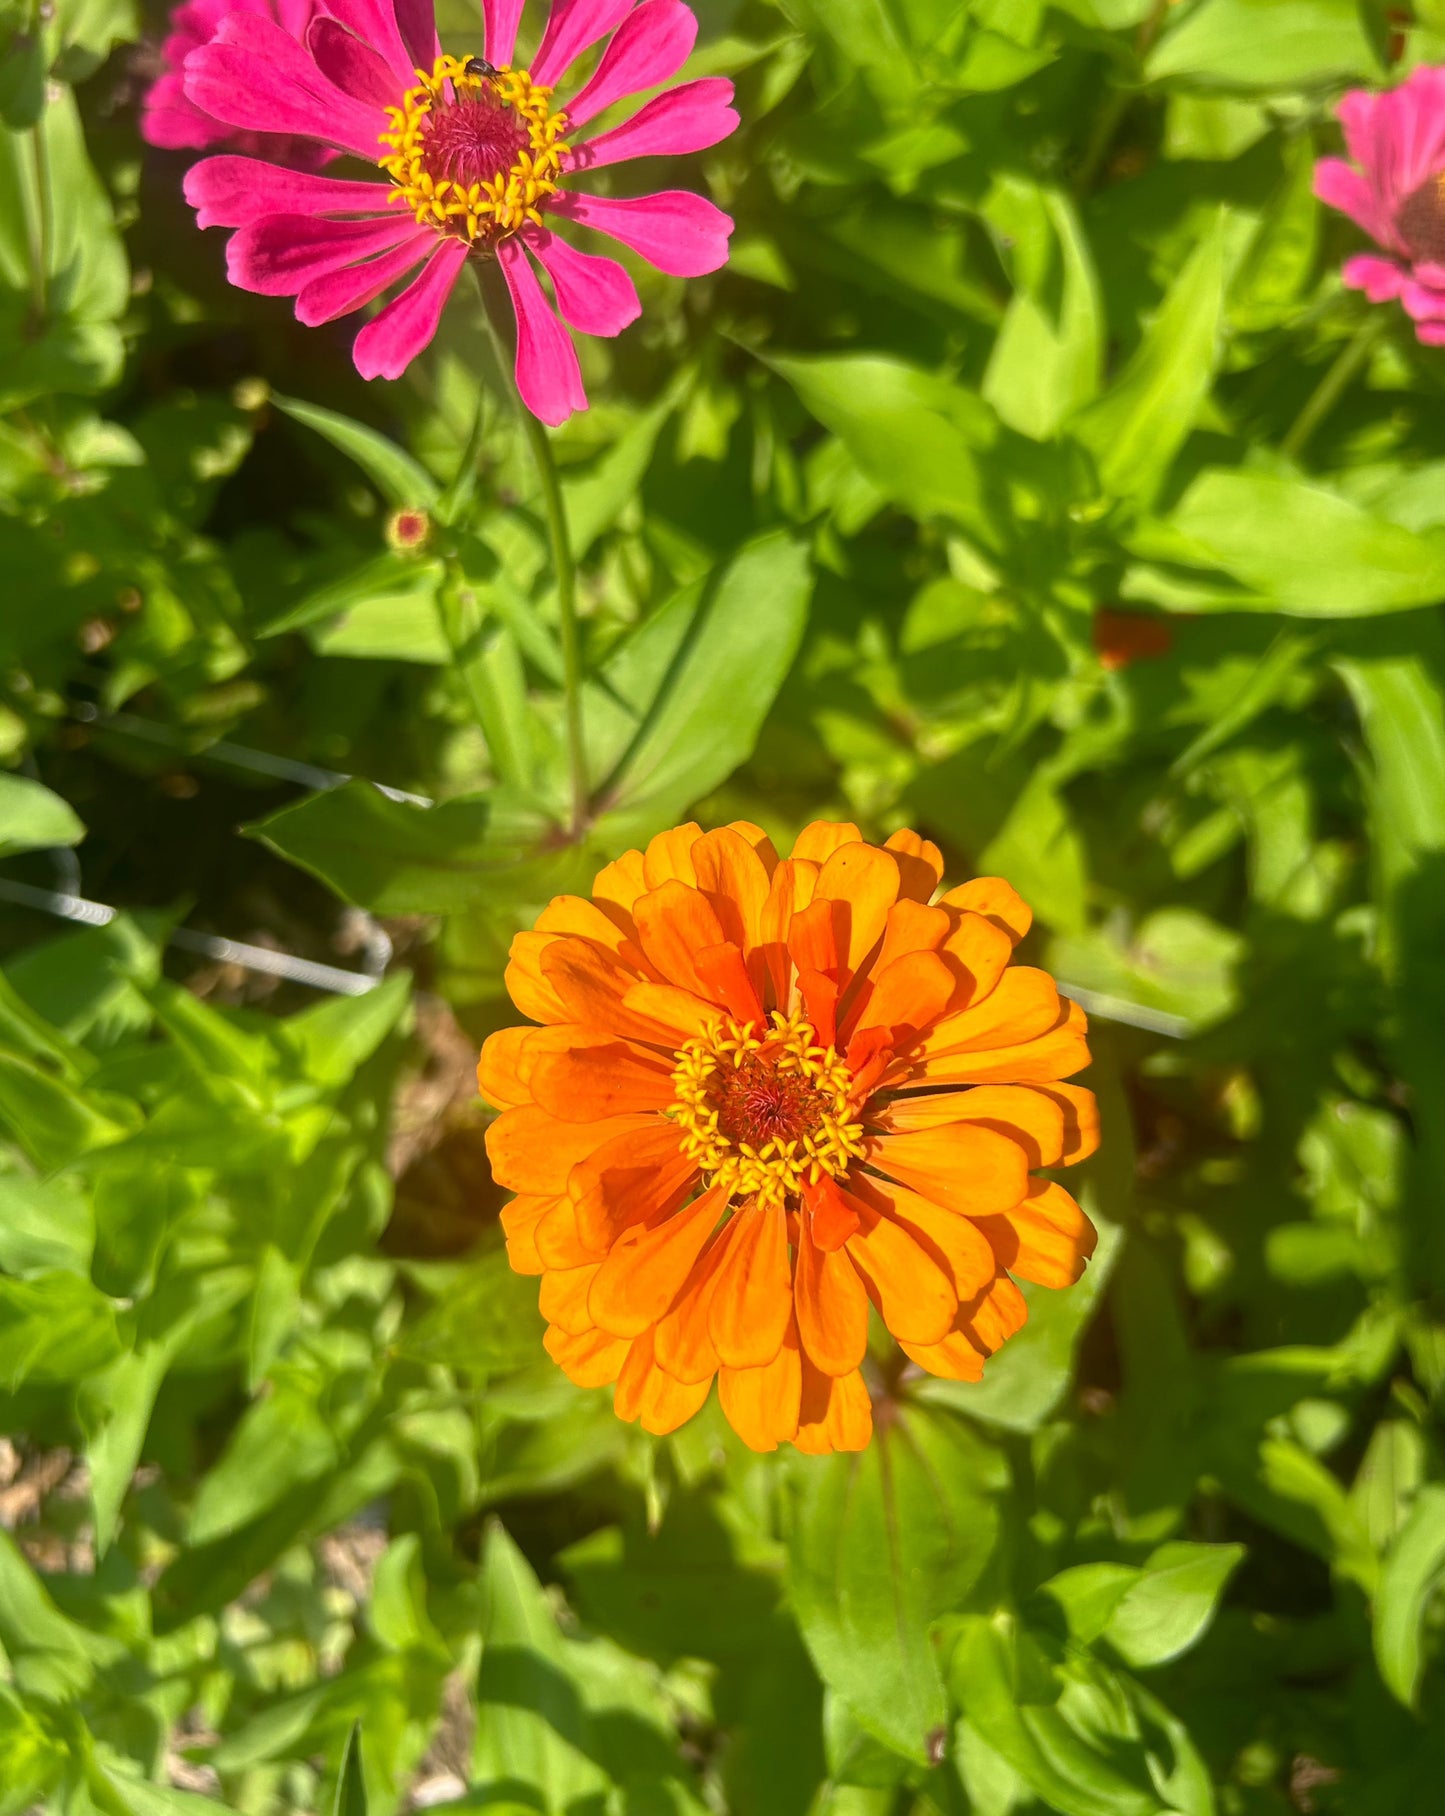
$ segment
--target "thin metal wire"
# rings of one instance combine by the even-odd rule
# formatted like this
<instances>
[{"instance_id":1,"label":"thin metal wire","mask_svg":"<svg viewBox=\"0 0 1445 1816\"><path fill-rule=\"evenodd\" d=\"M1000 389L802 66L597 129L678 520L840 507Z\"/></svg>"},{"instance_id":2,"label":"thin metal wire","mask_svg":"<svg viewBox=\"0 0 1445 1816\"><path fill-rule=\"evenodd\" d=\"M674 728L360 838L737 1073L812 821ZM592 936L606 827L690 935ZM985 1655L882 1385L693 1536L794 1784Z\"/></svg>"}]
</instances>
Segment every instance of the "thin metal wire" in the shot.
<instances>
[{"instance_id":1,"label":"thin metal wire","mask_svg":"<svg viewBox=\"0 0 1445 1816\"><path fill-rule=\"evenodd\" d=\"M1182 1039L1193 1033L1193 1024L1183 1017L1165 1011L1149 1008L1112 995L1093 991L1061 981L1057 986L1061 994L1077 1002L1090 1016L1134 1027L1171 1038Z\"/></svg>"},{"instance_id":2,"label":"thin metal wire","mask_svg":"<svg viewBox=\"0 0 1445 1816\"><path fill-rule=\"evenodd\" d=\"M357 777L221 740L194 751L184 736L164 724L125 712L105 713L91 703L81 702L72 707L73 716L82 723L172 748L196 760L210 759L322 792L332 791ZM389 800L428 809L436 804L433 798L376 782L369 783Z\"/></svg>"},{"instance_id":3,"label":"thin metal wire","mask_svg":"<svg viewBox=\"0 0 1445 1816\"><path fill-rule=\"evenodd\" d=\"M377 987L381 978L368 972L355 972L265 948L185 928L173 929L167 942L182 950L334 994L359 996ZM0 899L87 926L100 927L111 923L122 910L73 894L43 889L0 877Z\"/></svg>"}]
</instances>

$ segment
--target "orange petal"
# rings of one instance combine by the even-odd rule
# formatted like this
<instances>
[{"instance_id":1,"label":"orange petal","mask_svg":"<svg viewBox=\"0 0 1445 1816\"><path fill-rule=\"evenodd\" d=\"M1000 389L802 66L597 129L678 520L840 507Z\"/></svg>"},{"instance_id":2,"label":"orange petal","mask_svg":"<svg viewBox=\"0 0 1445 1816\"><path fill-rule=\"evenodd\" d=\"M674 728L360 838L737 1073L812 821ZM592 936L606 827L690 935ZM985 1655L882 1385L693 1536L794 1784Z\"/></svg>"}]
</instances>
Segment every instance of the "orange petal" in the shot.
<instances>
[{"instance_id":1,"label":"orange petal","mask_svg":"<svg viewBox=\"0 0 1445 1816\"><path fill-rule=\"evenodd\" d=\"M720 1265L709 1310L709 1330L723 1364L735 1368L761 1367L772 1360L780 1347L792 1311L792 1287L785 1214L780 1203L766 1208L754 1202L734 1211L738 1227L729 1240L727 1252Z\"/></svg>"},{"instance_id":2,"label":"orange petal","mask_svg":"<svg viewBox=\"0 0 1445 1816\"><path fill-rule=\"evenodd\" d=\"M620 1040L544 1054L536 1062L531 1075L532 1094L537 1104L561 1121L593 1121L610 1116L668 1109L675 1096L670 1063L655 1051Z\"/></svg>"},{"instance_id":3,"label":"orange petal","mask_svg":"<svg viewBox=\"0 0 1445 1816\"><path fill-rule=\"evenodd\" d=\"M898 957L880 971L875 969L873 988L849 1034L849 1040L871 1027L884 1027L892 1032L894 1046L911 1047L942 1013L955 991L955 977L943 959L933 951L917 951Z\"/></svg>"},{"instance_id":4,"label":"orange petal","mask_svg":"<svg viewBox=\"0 0 1445 1816\"><path fill-rule=\"evenodd\" d=\"M681 826L658 834L651 840L644 853L643 867L648 889L655 890L667 881L677 880L691 886L696 884L697 878L691 854L692 846L703 834L697 822L689 822Z\"/></svg>"},{"instance_id":5,"label":"orange petal","mask_svg":"<svg viewBox=\"0 0 1445 1816\"><path fill-rule=\"evenodd\" d=\"M756 854L770 877L779 860L773 841L763 828L748 820L736 820L727 823L725 830L738 834Z\"/></svg>"},{"instance_id":6,"label":"orange petal","mask_svg":"<svg viewBox=\"0 0 1445 1816\"><path fill-rule=\"evenodd\" d=\"M708 1189L688 1206L665 1215L651 1227L627 1231L615 1244L592 1283L588 1301L591 1315L597 1326L618 1337L634 1337L656 1324L672 1305L714 1229L724 1201L717 1189Z\"/></svg>"},{"instance_id":7,"label":"orange petal","mask_svg":"<svg viewBox=\"0 0 1445 1816\"><path fill-rule=\"evenodd\" d=\"M809 1218L801 1219L795 1286L795 1310L802 1347L817 1369L830 1376L847 1374L858 1367L866 1351L868 1324L868 1298L866 1288L845 1252L826 1252L818 1247L812 1237Z\"/></svg>"},{"instance_id":8,"label":"orange petal","mask_svg":"<svg viewBox=\"0 0 1445 1816\"><path fill-rule=\"evenodd\" d=\"M960 1308L958 1327L966 1332L988 1353L994 1353L1026 1323L1028 1312L1027 1302L1013 1281L1001 1273L976 1300Z\"/></svg>"},{"instance_id":9,"label":"orange petal","mask_svg":"<svg viewBox=\"0 0 1445 1816\"><path fill-rule=\"evenodd\" d=\"M1059 1165L1064 1159L1068 1137L1068 1119L1064 1102L1046 1089L1027 1085L983 1085L970 1089L894 1097L880 1118L887 1129L899 1133L965 1121L982 1124L1019 1143L1031 1168Z\"/></svg>"},{"instance_id":10,"label":"orange petal","mask_svg":"<svg viewBox=\"0 0 1445 1816\"><path fill-rule=\"evenodd\" d=\"M588 1310L588 1292L601 1263L592 1263L578 1267L544 1273L539 1294L539 1310L549 1323L570 1334L579 1335L597 1328Z\"/></svg>"},{"instance_id":11,"label":"orange petal","mask_svg":"<svg viewBox=\"0 0 1445 1816\"><path fill-rule=\"evenodd\" d=\"M937 845L909 829L900 829L885 840L885 848L894 853L899 865L901 884L901 894L919 903L928 903L942 879L944 865L941 851Z\"/></svg>"},{"instance_id":12,"label":"orange petal","mask_svg":"<svg viewBox=\"0 0 1445 1816\"><path fill-rule=\"evenodd\" d=\"M861 842L836 849L823 865L818 878L815 898L830 899L847 904L846 928L840 936L841 957L848 973L856 971L881 940L890 910L898 898L900 879L897 861L891 853Z\"/></svg>"},{"instance_id":13,"label":"orange petal","mask_svg":"<svg viewBox=\"0 0 1445 1816\"><path fill-rule=\"evenodd\" d=\"M592 942L573 937L559 937L541 954L540 965L545 978L567 1010L564 1019L598 1032L664 1046L672 1045L670 1030L627 1005L624 999L639 982L636 972Z\"/></svg>"},{"instance_id":14,"label":"orange petal","mask_svg":"<svg viewBox=\"0 0 1445 1816\"><path fill-rule=\"evenodd\" d=\"M967 1008L938 1021L922 1048L926 1058L992 1050L1030 1040L1055 1028L1063 1017L1063 1007L1054 980L1046 972L1030 967L1010 967L987 997Z\"/></svg>"},{"instance_id":15,"label":"orange petal","mask_svg":"<svg viewBox=\"0 0 1445 1816\"><path fill-rule=\"evenodd\" d=\"M504 981L508 994L520 1013L535 1022L546 1024L562 1023L571 1019L565 1005L541 971L541 956L555 943L556 935L524 931L516 934L511 943Z\"/></svg>"},{"instance_id":16,"label":"orange petal","mask_svg":"<svg viewBox=\"0 0 1445 1816\"><path fill-rule=\"evenodd\" d=\"M938 1341L951 1325L958 1309L958 1297L943 1263L897 1222L854 1194L845 1194L860 1218L860 1230L849 1239L844 1249L862 1276L868 1292L889 1331L897 1338L926 1343Z\"/></svg>"},{"instance_id":17,"label":"orange petal","mask_svg":"<svg viewBox=\"0 0 1445 1816\"><path fill-rule=\"evenodd\" d=\"M652 1114L617 1116L586 1123L563 1122L531 1104L507 1110L487 1127L485 1140L494 1180L505 1188L522 1193L556 1195L566 1191L572 1167L618 1135L639 1135L653 1129L662 1119Z\"/></svg>"},{"instance_id":18,"label":"orange petal","mask_svg":"<svg viewBox=\"0 0 1445 1816\"><path fill-rule=\"evenodd\" d=\"M1022 1147L1007 1137L981 1125L961 1122L938 1127L864 1138L867 1161L887 1175L947 1208L965 1215L986 1215L1008 1210L1021 1201L1028 1187L1028 1163Z\"/></svg>"},{"instance_id":19,"label":"orange petal","mask_svg":"<svg viewBox=\"0 0 1445 1816\"><path fill-rule=\"evenodd\" d=\"M672 1052L703 1031L718 1018L718 1006L674 985L643 982L631 986L624 997L624 1009L631 1015L640 1017L649 1025L660 1030L658 1042Z\"/></svg>"},{"instance_id":20,"label":"orange petal","mask_svg":"<svg viewBox=\"0 0 1445 1816\"><path fill-rule=\"evenodd\" d=\"M616 1380L628 1354L629 1344L596 1330L579 1335L570 1334L552 1327L544 1333L543 1344L548 1353L576 1385L586 1388L600 1387Z\"/></svg>"},{"instance_id":21,"label":"orange petal","mask_svg":"<svg viewBox=\"0 0 1445 1816\"><path fill-rule=\"evenodd\" d=\"M1024 938L1032 924L1032 910L1009 884L1001 878L976 878L946 893L941 900L947 904L977 913L999 924L1016 944Z\"/></svg>"},{"instance_id":22,"label":"orange petal","mask_svg":"<svg viewBox=\"0 0 1445 1816\"><path fill-rule=\"evenodd\" d=\"M808 906L794 913L787 937L788 952L799 970L829 976L839 972L846 944L848 915L844 904L816 897Z\"/></svg>"},{"instance_id":23,"label":"orange petal","mask_svg":"<svg viewBox=\"0 0 1445 1816\"><path fill-rule=\"evenodd\" d=\"M814 1455L865 1450L873 1433L871 1402L861 1374L856 1372L832 1378L811 1367L804 1358L802 1370L802 1388L797 1436L792 1440L799 1451Z\"/></svg>"},{"instance_id":24,"label":"orange petal","mask_svg":"<svg viewBox=\"0 0 1445 1816\"><path fill-rule=\"evenodd\" d=\"M992 1246L1000 1266L1021 1278L1045 1287L1062 1288L1076 1284L1097 1243L1097 1231L1072 1196L1055 1182L1034 1181L1024 1203L1004 1215L979 1220L978 1226Z\"/></svg>"},{"instance_id":25,"label":"orange petal","mask_svg":"<svg viewBox=\"0 0 1445 1816\"><path fill-rule=\"evenodd\" d=\"M595 1253L605 1254L625 1230L679 1206L699 1178L696 1164L683 1155L675 1126L665 1118L656 1118L644 1133L610 1141L573 1168L566 1189L575 1208L577 1225L584 1243Z\"/></svg>"},{"instance_id":26,"label":"orange petal","mask_svg":"<svg viewBox=\"0 0 1445 1816\"><path fill-rule=\"evenodd\" d=\"M818 870L816 863L783 860L775 867L770 880L769 894L762 909L759 950L766 969L768 982L767 1006L790 1007L792 967L788 944L793 916L810 904Z\"/></svg>"},{"instance_id":27,"label":"orange petal","mask_svg":"<svg viewBox=\"0 0 1445 1816\"><path fill-rule=\"evenodd\" d=\"M626 942L626 935L600 905L572 894L553 897L535 921L536 932L583 937L595 941L610 951L618 952Z\"/></svg>"},{"instance_id":28,"label":"orange petal","mask_svg":"<svg viewBox=\"0 0 1445 1816\"><path fill-rule=\"evenodd\" d=\"M628 1422L639 1421L645 1430L655 1435L664 1435L678 1428L696 1413L706 1401L711 1385L710 1378L692 1385L676 1381L657 1365L654 1357L652 1333L648 1332L633 1342L617 1380L614 1407L618 1417Z\"/></svg>"},{"instance_id":29,"label":"orange petal","mask_svg":"<svg viewBox=\"0 0 1445 1816\"><path fill-rule=\"evenodd\" d=\"M707 995L722 1006L735 1021L744 1026L764 1021L762 1002L753 977L738 946L729 942L700 950L695 957L696 971Z\"/></svg>"},{"instance_id":30,"label":"orange petal","mask_svg":"<svg viewBox=\"0 0 1445 1816\"><path fill-rule=\"evenodd\" d=\"M770 892L770 873L757 849L734 827L725 827L704 835L692 849L699 887L716 914L727 940L748 952L761 944L762 913Z\"/></svg>"},{"instance_id":31,"label":"orange petal","mask_svg":"<svg viewBox=\"0 0 1445 1816\"><path fill-rule=\"evenodd\" d=\"M838 1250L859 1227L859 1220L835 1179L823 1174L817 1182L804 1182L803 1193L807 1207L806 1223L818 1248L827 1254Z\"/></svg>"},{"instance_id":32,"label":"orange petal","mask_svg":"<svg viewBox=\"0 0 1445 1816\"><path fill-rule=\"evenodd\" d=\"M982 1051L953 1053L937 1058L926 1053L915 1063L908 1063L899 1082L916 1085L931 1085L997 1082L1057 1083L1091 1063L1087 1042L1087 1018L1078 1004L1062 999L1059 1024L1035 1038Z\"/></svg>"},{"instance_id":33,"label":"orange petal","mask_svg":"<svg viewBox=\"0 0 1445 1816\"><path fill-rule=\"evenodd\" d=\"M571 1269L598 1261L606 1254L606 1248L592 1245L584 1240L579 1228L576 1206L568 1196L564 1195L550 1202L550 1207L535 1225L535 1249L545 1269Z\"/></svg>"},{"instance_id":34,"label":"orange petal","mask_svg":"<svg viewBox=\"0 0 1445 1816\"><path fill-rule=\"evenodd\" d=\"M856 1195L878 1212L901 1226L943 1269L960 1303L969 1301L988 1285L1000 1269L993 1247L976 1222L903 1187L861 1177L854 1182Z\"/></svg>"},{"instance_id":35,"label":"orange petal","mask_svg":"<svg viewBox=\"0 0 1445 1816\"><path fill-rule=\"evenodd\" d=\"M601 870L593 882L592 898L606 910L615 910L629 922L633 903L648 887L645 874L645 862L642 852L634 849L627 852Z\"/></svg>"},{"instance_id":36,"label":"orange petal","mask_svg":"<svg viewBox=\"0 0 1445 1816\"><path fill-rule=\"evenodd\" d=\"M1012 958L1012 942L1007 932L996 923L974 912L960 912L941 950L955 978L955 993L950 1007L956 1012L980 1002L995 991Z\"/></svg>"},{"instance_id":37,"label":"orange petal","mask_svg":"<svg viewBox=\"0 0 1445 1816\"><path fill-rule=\"evenodd\" d=\"M1096 1095L1085 1087L1061 1082L1053 1082L1042 1088L1045 1094L1062 1105L1065 1123L1065 1136L1061 1164L1072 1165L1088 1158L1099 1148L1101 1134L1099 1109Z\"/></svg>"},{"instance_id":38,"label":"orange petal","mask_svg":"<svg viewBox=\"0 0 1445 1816\"><path fill-rule=\"evenodd\" d=\"M780 1442L794 1438L798 1427L801 1395L801 1359L796 1327L790 1325L776 1356L767 1365L752 1369L723 1368L719 1375L719 1395L721 1407L732 1428L749 1448L759 1453L775 1450Z\"/></svg>"},{"instance_id":39,"label":"orange petal","mask_svg":"<svg viewBox=\"0 0 1445 1816\"><path fill-rule=\"evenodd\" d=\"M505 1236L509 1264L516 1273L524 1275L538 1275L544 1271L544 1261L538 1250L536 1235L539 1223L557 1201L549 1196L516 1196L500 1210L500 1220Z\"/></svg>"},{"instance_id":40,"label":"orange petal","mask_svg":"<svg viewBox=\"0 0 1445 1816\"><path fill-rule=\"evenodd\" d=\"M482 1047L478 1064L478 1082L481 1095L499 1109L515 1107L533 1101L531 1079L538 1059L548 1052L569 1050L573 1044L587 1045L594 1037L578 1028L564 1024L559 1026L505 1028L488 1036Z\"/></svg>"},{"instance_id":41,"label":"orange petal","mask_svg":"<svg viewBox=\"0 0 1445 1816\"><path fill-rule=\"evenodd\" d=\"M975 1381L982 1379L985 1359L983 1354L964 1330L954 1329L947 1333L939 1343L931 1345L899 1344L905 1354L928 1373L948 1380Z\"/></svg>"},{"instance_id":42,"label":"orange petal","mask_svg":"<svg viewBox=\"0 0 1445 1816\"><path fill-rule=\"evenodd\" d=\"M735 1218L727 1223L708 1247L670 1309L656 1326L656 1355L660 1365L677 1380L688 1383L711 1379L721 1364L708 1327L711 1301L718 1270L727 1251L728 1239L736 1226Z\"/></svg>"},{"instance_id":43,"label":"orange petal","mask_svg":"<svg viewBox=\"0 0 1445 1816\"><path fill-rule=\"evenodd\" d=\"M901 898L888 912L883 942L872 970L877 975L891 962L909 952L938 950L953 929L954 922L946 909L922 905L913 899Z\"/></svg>"},{"instance_id":44,"label":"orange petal","mask_svg":"<svg viewBox=\"0 0 1445 1816\"><path fill-rule=\"evenodd\" d=\"M791 859L807 859L821 865L841 846L861 842L862 835L856 825L846 822L815 821L804 827L797 837L790 854Z\"/></svg>"},{"instance_id":45,"label":"orange petal","mask_svg":"<svg viewBox=\"0 0 1445 1816\"><path fill-rule=\"evenodd\" d=\"M725 932L705 894L673 879L639 898L634 907L639 942L646 957L663 980L699 996L708 997L708 989L698 975L694 960L700 950L724 943Z\"/></svg>"}]
</instances>

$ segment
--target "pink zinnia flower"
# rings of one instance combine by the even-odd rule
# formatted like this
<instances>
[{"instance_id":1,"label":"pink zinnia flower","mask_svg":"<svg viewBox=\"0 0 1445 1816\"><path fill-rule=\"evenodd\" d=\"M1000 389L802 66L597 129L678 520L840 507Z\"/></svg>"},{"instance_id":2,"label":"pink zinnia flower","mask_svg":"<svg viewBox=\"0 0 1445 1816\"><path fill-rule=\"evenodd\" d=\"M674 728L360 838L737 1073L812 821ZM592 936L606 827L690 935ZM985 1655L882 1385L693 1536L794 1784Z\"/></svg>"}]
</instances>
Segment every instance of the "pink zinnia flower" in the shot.
<instances>
[{"instance_id":1,"label":"pink zinnia flower","mask_svg":"<svg viewBox=\"0 0 1445 1816\"><path fill-rule=\"evenodd\" d=\"M1342 269L1343 281L1377 303L1397 297L1414 323L1421 343L1445 346L1445 67L1419 67L1400 86L1382 94L1354 89L1344 96L1337 109L1350 155L1360 169L1341 159L1325 158L1316 166L1315 191L1319 198L1355 221L1389 255L1359 254L1347 260Z\"/></svg>"},{"instance_id":2,"label":"pink zinnia flower","mask_svg":"<svg viewBox=\"0 0 1445 1816\"><path fill-rule=\"evenodd\" d=\"M302 40L321 0L186 0L171 13L170 32L161 46L161 73L148 89L142 103L141 134L148 143L161 149L212 150L222 147L273 157L285 163L313 169L327 160L327 152L311 140L237 130L199 108L184 92L183 71L187 56L213 39L224 17L238 10L278 21L291 38Z\"/></svg>"},{"instance_id":3,"label":"pink zinnia flower","mask_svg":"<svg viewBox=\"0 0 1445 1816\"><path fill-rule=\"evenodd\" d=\"M737 124L730 81L699 79L657 95L623 124L579 142L574 135L615 103L671 79L692 51L697 20L680 0L556 0L529 70L511 64L523 0L483 0L485 36L481 55L462 60L439 53L431 0L327 0L329 11L312 19L300 43L269 17L233 10L185 64L185 92L194 105L232 128L302 135L375 166L369 180L345 180L231 155L205 159L189 171L184 188L202 226L235 228L226 254L232 283L263 294L296 296L297 319L314 326L357 310L419 267L421 271L357 334L353 357L362 376L395 378L429 344L455 280L470 259L497 259L517 318L516 379L525 405L550 425L587 406L575 350L563 322L583 333L615 336L641 313L635 285L617 261L577 250L550 230L551 220L573 222L618 239L662 271L685 278L711 272L725 263L731 220L704 198L681 190L617 200L575 191L575 177L635 157L698 151L726 137ZM552 104L553 87L577 59L610 34L593 74L561 110ZM543 292L533 262L550 278L556 313Z\"/></svg>"}]
</instances>

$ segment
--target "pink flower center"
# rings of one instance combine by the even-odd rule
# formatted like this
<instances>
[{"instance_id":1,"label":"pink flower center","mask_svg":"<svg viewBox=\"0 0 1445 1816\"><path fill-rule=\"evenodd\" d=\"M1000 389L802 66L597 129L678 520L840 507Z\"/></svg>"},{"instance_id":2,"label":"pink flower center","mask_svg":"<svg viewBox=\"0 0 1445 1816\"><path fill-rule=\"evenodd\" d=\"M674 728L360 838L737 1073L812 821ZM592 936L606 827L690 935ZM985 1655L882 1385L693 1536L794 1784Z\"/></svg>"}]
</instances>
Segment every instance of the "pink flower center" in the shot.
<instances>
[{"instance_id":1,"label":"pink flower center","mask_svg":"<svg viewBox=\"0 0 1445 1816\"><path fill-rule=\"evenodd\" d=\"M1445 263L1445 174L1429 179L1406 197L1397 214L1396 225L1412 256L1422 262Z\"/></svg>"},{"instance_id":2,"label":"pink flower center","mask_svg":"<svg viewBox=\"0 0 1445 1816\"><path fill-rule=\"evenodd\" d=\"M448 180L464 189L506 175L530 143L526 124L488 89L476 94L459 94L451 104L433 110L423 121L421 132L421 161L434 181Z\"/></svg>"}]
</instances>

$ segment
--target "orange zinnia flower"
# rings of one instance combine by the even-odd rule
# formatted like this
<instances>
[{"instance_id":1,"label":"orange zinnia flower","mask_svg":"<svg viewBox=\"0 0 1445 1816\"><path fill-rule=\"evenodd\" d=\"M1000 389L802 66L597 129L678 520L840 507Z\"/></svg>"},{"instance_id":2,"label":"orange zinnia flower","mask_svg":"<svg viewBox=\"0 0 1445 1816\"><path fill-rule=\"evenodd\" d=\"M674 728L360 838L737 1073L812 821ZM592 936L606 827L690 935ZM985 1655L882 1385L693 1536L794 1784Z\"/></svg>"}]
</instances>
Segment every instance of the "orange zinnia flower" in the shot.
<instances>
[{"instance_id":1,"label":"orange zinnia flower","mask_svg":"<svg viewBox=\"0 0 1445 1816\"><path fill-rule=\"evenodd\" d=\"M724 1414L747 1445L767 1451L786 1439L807 1452L861 1449L871 1437L871 1404L862 1374L870 1301L910 1359L936 1376L976 1381L989 1354L1024 1323L1027 1305L1010 1275L1051 1287L1074 1283L1094 1245L1094 1230L1069 1193L1030 1170L1079 1161L1098 1145L1093 1094L1060 1081L1088 1064L1084 1016L1043 971L1009 964L1032 915L1007 882L980 877L933 900L943 871L938 847L907 831L875 847L852 824L813 823L782 862L758 827L741 822L705 834L690 823L607 865L587 899L559 896L513 944L506 982L515 1005L542 1026L506 1029L486 1041L478 1072L483 1095L502 1110L486 1141L496 1181L518 1194L502 1213L512 1266L540 1276L547 1350L578 1385L614 1383L617 1413L660 1434L699 1411L716 1375Z\"/></svg>"}]
</instances>

